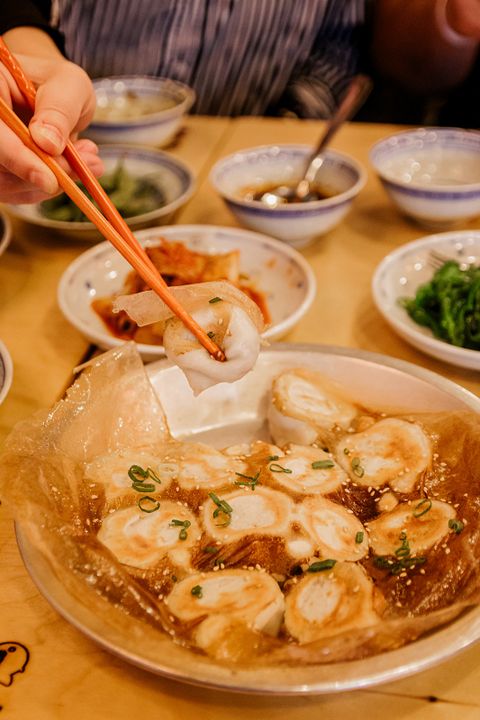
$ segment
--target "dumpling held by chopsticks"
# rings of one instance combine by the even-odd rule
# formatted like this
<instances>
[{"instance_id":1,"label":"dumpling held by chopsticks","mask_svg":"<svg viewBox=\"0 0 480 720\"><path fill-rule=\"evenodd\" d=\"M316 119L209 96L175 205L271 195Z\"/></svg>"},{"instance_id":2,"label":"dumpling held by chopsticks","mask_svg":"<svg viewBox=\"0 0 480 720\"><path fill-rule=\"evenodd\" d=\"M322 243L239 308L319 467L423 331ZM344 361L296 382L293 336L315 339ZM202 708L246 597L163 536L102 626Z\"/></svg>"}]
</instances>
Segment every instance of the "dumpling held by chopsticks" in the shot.
<instances>
[{"instance_id":1,"label":"dumpling held by chopsticks","mask_svg":"<svg viewBox=\"0 0 480 720\"><path fill-rule=\"evenodd\" d=\"M264 327L263 316L256 303L228 282L219 281L171 287L170 291L226 355L226 362L218 362L204 349L193 335L152 290L119 297L114 301L113 312L124 310L137 325L142 326L161 321L166 321L163 339L167 357L182 369L195 395L211 386L223 382L233 382L242 377L254 366L260 349L260 334Z\"/></svg>"}]
</instances>

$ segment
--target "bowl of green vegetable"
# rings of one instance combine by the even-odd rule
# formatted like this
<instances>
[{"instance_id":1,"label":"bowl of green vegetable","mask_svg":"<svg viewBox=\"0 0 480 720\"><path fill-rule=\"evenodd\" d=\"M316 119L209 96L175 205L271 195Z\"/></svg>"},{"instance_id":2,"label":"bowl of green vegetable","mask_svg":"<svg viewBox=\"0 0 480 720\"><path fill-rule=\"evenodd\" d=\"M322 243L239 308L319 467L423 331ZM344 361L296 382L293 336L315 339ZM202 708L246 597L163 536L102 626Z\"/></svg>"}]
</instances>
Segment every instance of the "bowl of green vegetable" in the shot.
<instances>
[{"instance_id":1,"label":"bowl of green vegetable","mask_svg":"<svg viewBox=\"0 0 480 720\"><path fill-rule=\"evenodd\" d=\"M187 166L175 158L160 150L124 145L101 145L99 151L105 167L105 172L99 181L129 226L136 229L159 224L167 224L181 206L185 204L194 192L194 181L192 173ZM63 193L41 203L33 205L12 205L6 206L11 214L25 221L83 239L101 239L101 235L67 196Z\"/></svg>"},{"instance_id":2,"label":"bowl of green vegetable","mask_svg":"<svg viewBox=\"0 0 480 720\"><path fill-rule=\"evenodd\" d=\"M402 246L385 257L375 271L372 282L373 298L378 309L393 329L409 343L426 353L441 360L464 368L480 370L480 231L465 230L442 233L428 236Z\"/></svg>"}]
</instances>

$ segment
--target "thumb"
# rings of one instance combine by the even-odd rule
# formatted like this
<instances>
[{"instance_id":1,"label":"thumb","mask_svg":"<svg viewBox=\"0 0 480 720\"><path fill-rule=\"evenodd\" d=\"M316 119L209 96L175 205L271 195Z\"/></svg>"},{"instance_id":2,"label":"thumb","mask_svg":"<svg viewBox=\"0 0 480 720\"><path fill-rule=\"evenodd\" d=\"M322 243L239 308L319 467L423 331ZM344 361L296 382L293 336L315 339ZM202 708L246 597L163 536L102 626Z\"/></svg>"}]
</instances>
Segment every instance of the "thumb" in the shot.
<instances>
[{"instance_id":1,"label":"thumb","mask_svg":"<svg viewBox=\"0 0 480 720\"><path fill-rule=\"evenodd\" d=\"M42 149L51 154L58 155L62 153L66 143L72 133L82 130L88 123L93 115L95 104L95 97L92 85L90 80L84 71L72 63L63 61L56 66L54 71L48 79L39 87L37 91L35 112L30 122L29 126L33 139Z\"/></svg>"}]
</instances>

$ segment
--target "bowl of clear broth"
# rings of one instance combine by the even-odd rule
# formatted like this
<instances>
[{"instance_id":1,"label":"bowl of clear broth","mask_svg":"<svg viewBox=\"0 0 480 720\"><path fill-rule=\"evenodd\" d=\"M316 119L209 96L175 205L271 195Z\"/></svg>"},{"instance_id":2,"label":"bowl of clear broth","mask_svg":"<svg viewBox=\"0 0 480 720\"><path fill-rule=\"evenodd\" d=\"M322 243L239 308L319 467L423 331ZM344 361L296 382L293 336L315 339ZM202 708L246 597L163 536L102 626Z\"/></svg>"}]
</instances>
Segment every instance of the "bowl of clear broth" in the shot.
<instances>
[{"instance_id":1,"label":"bowl of clear broth","mask_svg":"<svg viewBox=\"0 0 480 720\"><path fill-rule=\"evenodd\" d=\"M97 104L93 120L84 134L98 143L127 143L158 146L168 145L180 128L183 118L195 101L195 92L183 83L166 78L160 78L145 76L119 76L99 79L93 81Z\"/></svg>"},{"instance_id":2,"label":"bowl of clear broth","mask_svg":"<svg viewBox=\"0 0 480 720\"><path fill-rule=\"evenodd\" d=\"M269 204L269 198L279 187L294 188L301 176L307 159L313 150L309 145L289 145L262 146L239 151L222 159L213 167L210 178L213 185L231 211L242 225L275 237L297 247L305 246L316 237L324 234L339 224L349 210L354 199L365 183L366 173L362 166L352 157L334 150L327 150L324 154L324 161L311 187L309 195L302 200L296 197L281 204Z\"/></svg>"}]
</instances>

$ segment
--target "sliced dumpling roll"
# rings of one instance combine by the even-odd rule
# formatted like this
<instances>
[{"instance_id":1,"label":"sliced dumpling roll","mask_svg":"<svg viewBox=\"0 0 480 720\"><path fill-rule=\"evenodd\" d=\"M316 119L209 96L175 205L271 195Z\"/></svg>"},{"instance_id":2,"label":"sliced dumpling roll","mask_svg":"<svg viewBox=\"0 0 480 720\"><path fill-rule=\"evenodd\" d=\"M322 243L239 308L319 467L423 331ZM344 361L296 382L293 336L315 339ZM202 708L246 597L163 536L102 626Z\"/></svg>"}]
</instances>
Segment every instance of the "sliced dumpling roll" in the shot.
<instances>
[{"instance_id":1,"label":"sliced dumpling roll","mask_svg":"<svg viewBox=\"0 0 480 720\"><path fill-rule=\"evenodd\" d=\"M301 369L294 369L283 373L275 379L272 386L271 401L268 413L270 431L275 443L282 446L290 442L301 445L309 445L318 440L322 441L336 426L347 430L358 413L357 407L344 398L334 385L317 373Z\"/></svg>"},{"instance_id":2,"label":"sliced dumpling roll","mask_svg":"<svg viewBox=\"0 0 480 720\"><path fill-rule=\"evenodd\" d=\"M100 456L85 466L85 479L96 482L103 485L107 500L113 499L126 493L132 489L132 480L129 474L129 469L133 466L140 467L147 472L150 468L160 482L156 483L158 492L166 490L177 473L176 465L165 461L160 457L147 450L138 450L126 448L106 455Z\"/></svg>"},{"instance_id":3,"label":"sliced dumpling roll","mask_svg":"<svg viewBox=\"0 0 480 720\"><path fill-rule=\"evenodd\" d=\"M379 487L388 483L395 492L410 493L422 473L430 466L432 453L431 442L419 425L401 419L387 418L376 423L365 431L346 435L337 445L336 450L337 459L353 481L364 486Z\"/></svg>"},{"instance_id":4,"label":"sliced dumpling roll","mask_svg":"<svg viewBox=\"0 0 480 720\"><path fill-rule=\"evenodd\" d=\"M233 569L214 572L194 574L176 584L166 600L170 612L179 619L186 622L204 618L195 630L195 640L197 645L212 652L230 626L240 623L250 630L274 636L278 633L283 616L284 606L284 597L276 581L266 573Z\"/></svg>"},{"instance_id":5,"label":"sliced dumpling roll","mask_svg":"<svg viewBox=\"0 0 480 720\"><path fill-rule=\"evenodd\" d=\"M245 464L234 457L230 457L210 446L203 443L195 443L183 443L173 452L169 455L177 469L176 479L179 486L185 489L206 489L211 490L234 482L238 477L236 473L245 471Z\"/></svg>"},{"instance_id":6,"label":"sliced dumpling roll","mask_svg":"<svg viewBox=\"0 0 480 720\"><path fill-rule=\"evenodd\" d=\"M270 478L278 484L292 492L306 494L326 494L334 491L349 478L332 456L321 449L297 445L290 445L286 454L281 456L278 460L269 462L266 466Z\"/></svg>"},{"instance_id":7,"label":"sliced dumpling roll","mask_svg":"<svg viewBox=\"0 0 480 720\"><path fill-rule=\"evenodd\" d=\"M361 566L347 562L338 562L332 569L316 573L307 573L293 588L286 597L285 626L290 635L303 644L311 642L351 630L356 630L374 625L381 620L376 609L381 607L374 585Z\"/></svg>"},{"instance_id":8,"label":"sliced dumpling roll","mask_svg":"<svg viewBox=\"0 0 480 720\"><path fill-rule=\"evenodd\" d=\"M339 504L322 497L314 496L303 501L298 510L298 519L304 528L312 543L315 551L320 553L322 557L338 560L349 560L354 561L359 560L367 554L369 546L367 534L363 525L354 515Z\"/></svg>"},{"instance_id":9,"label":"sliced dumpling roll","mask_svg":"<svg viewBox=\"0 0 480 720\"><path fill-rule=\"evenodd\" d=\"M150 512L143 512L137 504L111 513L104 518L97 538L114 554L121 563L139 568L147 568L155 566L166 554L176 564L186 567L190 566L190 550L200 537L201 532L194 515L184 506L176 502L168 501L161 501L157 510ZM146 509L151 510L155 504L152 500Z\"/></svg>"},{"instance_id":10,"label":"sliced dumpling roll","mask_svg":"<svg viewBox=\"0 0 480 720\"><path fill-rule=\"evenodd\" d=\"M427 498L417 498L405 503L401 503L392 511L383 513L376 519L368 523L371 547L377 555L395 555L402 545L402 538L408 545L410 554L414 555L428 550L449 533L449 521L453 521L456 516L455 509L447 503Z\"/></svg>"},{"instance_id":11,"label":"sliced dumpling roll","mask_svg":"<svg viewBox=\"0 0 480 720\"><path fill-rule=\"evenodd\" d=\"M204 503L203 512L203 524L209 535L224 542L236 541L247 535L255 534L285 537L288 533L293 504L290 498L285 494L266 487L257 486L255 490L245 489L240 489L218 496L212 493L209 500Z\"/></svg>"}]
</instances>

